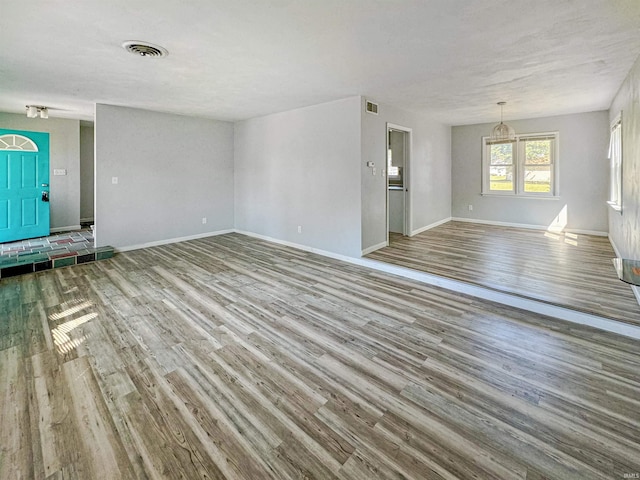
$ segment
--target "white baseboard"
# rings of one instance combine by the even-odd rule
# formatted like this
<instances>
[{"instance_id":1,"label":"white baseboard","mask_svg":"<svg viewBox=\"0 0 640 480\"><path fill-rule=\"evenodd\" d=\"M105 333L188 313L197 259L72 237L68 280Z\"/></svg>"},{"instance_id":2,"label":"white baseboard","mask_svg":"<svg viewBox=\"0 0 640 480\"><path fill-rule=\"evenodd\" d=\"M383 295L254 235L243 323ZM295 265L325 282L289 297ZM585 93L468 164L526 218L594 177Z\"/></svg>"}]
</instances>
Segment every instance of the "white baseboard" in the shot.
<instances>
[{"instance_id":1,"label":"white baseboard","mask_svg":"<svg viewBox=\"0 0 640 480\"><path fill-rule=\"evenodd\" d=\"M367 259L349 259L345 261L377 270L415 280L427 284L443 288L482 299L499 303L513 307L575 323L589 326L640 340L640 327L620 322L546 303L470 284L463 282L421 272L407 268Z\"/></svg>"},{"instance_id":2,"label":"white baseboard","mask_svg":"<svg viewBox=\"0 0 640 480\"><path fill-rule=\"evenodd\" d=\"M632 285L631 288L634 294L639 305L640 305L640 287Z\"/></svg>"},{"instance_id":3,"label":"white baseboard","mask_svg":"<svg viewBox=\"0 0 640 480\"><path fill-rule=\"evenodd\" d=\"M361 251L361 256L364 256L377 250L385 247L388 245L387 240L376 245L374 245L365 249Z\"/></svg>"},{"instance_id":4,"label":"white baseboard","mask_svg":"<svg viewBox=\"0 0 640 480\"><path fill-rule=\"evenodd\" d=\"M79 230L81 229L81 225L77 224L79 225L73 225L61 227L50 228L50 233L56 233L68 231Z\"/></svg>"},{"instance_id":5,"label":"white baseboard","mask_svg":"<svg viewBox=\"0 0 640 480\"><path fill-rule=\"evenodd\" d=\"M617 258L624 258L619 249L612 238L609 234L608 238ZM630 285L636 299L639 305L640 305L640 287L632 285Z\"/></svg>"},{"instance_id":6,"label":"white baseboard","mask_svg":"<svg viewBox=\"0 0 640 480\"><path fill-rule=\"evenodd\" d=\"M409 236L413 236L433 228L448 222L452 220L452 217L448 217L430 224L412 231Z\"/></svg>"},{"instance_id":7,"label":"white baseboard","mask_svg":"<svg viewBox=\"0 0 640 480\"><path fill-rule=\"evenodd\" d=\"M218 231L164 240L143 244L117 248L115 252L121 252L202 238L230 233L236 233L290 247L386 273L396 275L478 298L503 304L509 306L575 323L594 327L599 329L633 338L640 339L640 327L635 326L558 306L501 292L486 288L406 268L368 259L352 257L298 244L251 232L234 229L227 229ZM640 303L640 289L633 287L634 292Z\"/></svg>"},{"instance_id":8,"label":"white baseboard","mask_svg":"<svg viewBox=\"0 0 640 480\"><path fill-rule=\"evenodd\" d=\"M623 258L623 257L613 239L610 234L609 236L608 234L608 238L611 245L614 251L617 258Z\"/></svg>"},{"instance_id":9,"label":"white baseboard","mask_svg":"<svg viewBox=\"0 0 640 480\"><path fill-rule=\"evenodd\" d=\"M215 236L234 232L234 229L228 229L203 233L187 236L161 240L157 241L134 245L119 247L114 249L116 253L125 252L139 249L152 247L187 241L192 240L213 236Z\"/></svg>"},{"instance_id":10,"label":"white baseboard","mask_svg":"<svg viewBox=\"0 0 640 480\"><path fill-rule=\"evenodd\" d=\"M349 257L349 256L307 246L275 238L260 234L236 229L235 232L236 233L282 245L313 253L315 253L326 257L349 262L356 257Z\"/></svg>"},{"instance_id":11,"label":"white baseboard","mask_svg":"<svg viewBox=\"0 0 640 480\"><path fill-rule=\"evenodd\" d=\"M235 230L237 233L302 250L390 274L397 275L431 285L444 288L481 299L500 303L509 306L575 323L594 327L599 329L633 338L640 339L640 327L635 326L558 306L462 282L426 273L373 260L342 255L250 232Z\"/></svg>"},{"instance_id":12,"label":"white baseboard","mask_svg":"<svg viewBox=\"0 0 640 480\"><path fill-rule=\"evenodd\" d=\"M417 229L412 231L409 236L413 236L448 222L451 221L451 217L448 217ZM389 244L385 241L362 250L361 256L364 256L388 245Z\"/></svg>"},{"instance_id":13,"label":"white baseboard","mask_svg":"<svg viewBox=\"0 0 640 480\"><path fill-rule=\"evenodd\" d=\"M539 230L549 230L548 226L541 225L523 224L518 223L504 222L480 219L476 219L461 217L452 217L451 220L454 221L501 226L519 228ZM564 229L565 232L578 234L598 236L608 236L608 232L591 230L573 229Z\"/></svg>"}]
</instances>

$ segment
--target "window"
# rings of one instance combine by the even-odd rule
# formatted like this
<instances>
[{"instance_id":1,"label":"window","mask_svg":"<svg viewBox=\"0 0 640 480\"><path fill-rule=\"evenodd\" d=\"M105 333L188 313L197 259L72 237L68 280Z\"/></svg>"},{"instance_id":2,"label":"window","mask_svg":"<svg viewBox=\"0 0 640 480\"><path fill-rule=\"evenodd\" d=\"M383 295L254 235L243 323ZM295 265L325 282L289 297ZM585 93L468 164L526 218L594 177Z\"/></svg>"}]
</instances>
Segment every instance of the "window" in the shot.
<instances>
[{"instance_id":1,"label":"window","mask_svg":"<svg viewBox=\"0 0 640 480\"><path fill-rule=\"evenodd\" d=\"M622 113L620 113L613 123L611 127L609 151L610 167L610 191L608 204L617 211L622 211Z\"/></svg>"},{"instance_id":2,"label":"window","mask_svg":"<svg viewBox=\"0 0 640 480\"><path fill-rule=\"evenodd\" d=\"M492 142L489 137L483 137L483 175L482 194L488 194L522 196L544 196L551 197L557 195L557 184L556 180L558 133L550 133L517 135L513 141Z\"/></svg>"},{"instance_id":3,"label":"window","mask_svg":"<svg viewBox=\"0 0 640 480\"><path fill-rule=\"evenodd\" d=\"M1 136L0 137L0 150L15 150L34 151L38 152L38 147L33 141L26 137L20 135L14 134L6 134Z\"/></svg>"},{"instance_id":4,"label":"window","mask_svg":"<svg viewBox=\"0 0 640 480\"><path fill-rule=\"evenodd\" d=\"M404 187L404 162L406 142L404 137L407 132L389 129L388 134L387 172L388 178L388 185L391 187Z\"/></svg>"}]
</instances>

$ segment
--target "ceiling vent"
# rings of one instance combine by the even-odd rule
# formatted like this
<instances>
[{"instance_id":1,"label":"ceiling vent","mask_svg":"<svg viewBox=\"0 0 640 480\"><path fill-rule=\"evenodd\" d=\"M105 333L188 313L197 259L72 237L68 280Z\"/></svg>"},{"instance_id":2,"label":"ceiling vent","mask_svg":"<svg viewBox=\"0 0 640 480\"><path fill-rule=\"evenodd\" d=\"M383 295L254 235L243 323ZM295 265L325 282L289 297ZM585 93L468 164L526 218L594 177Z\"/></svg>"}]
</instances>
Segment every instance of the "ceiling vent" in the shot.
<instances>
[{"instance_id":1,"label":"ceiling vent","mask_svg":"<svg viewBox=\"0 0 640 480\"><path fill-rule=\"evenodd\" d=\"M164 57L168 55L168 51L163 47L146 42L138 41L127 41L122 44L122 47L129 52L138 56L147 57Z\"/></svg>"},{"instance_id":2,"label":"ceiling vent","mask_svg":"<svg viewBox=\"0 0 640 480\"><path fill-rule=\"evenodd\" d=\"M373 114L378 115L378 104L368 101L366 101L366 112L369 113Z\"/></svg>"}]
</instances>

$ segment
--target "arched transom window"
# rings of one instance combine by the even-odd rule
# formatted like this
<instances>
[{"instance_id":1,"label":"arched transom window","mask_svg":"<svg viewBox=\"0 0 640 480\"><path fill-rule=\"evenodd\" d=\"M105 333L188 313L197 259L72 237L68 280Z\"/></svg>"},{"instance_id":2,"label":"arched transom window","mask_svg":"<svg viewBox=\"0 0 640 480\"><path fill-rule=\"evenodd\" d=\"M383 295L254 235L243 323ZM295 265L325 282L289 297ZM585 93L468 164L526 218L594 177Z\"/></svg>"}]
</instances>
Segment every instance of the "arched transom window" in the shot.
<instances>
[{"instance_id":1,"label":"arched transom window","mask_svg":"<svg viewBox=\"0 0 640 480\"><path fill-rule=\"evenodd\" d=\"M37 145L30 139L26 137L20 135L14 134L8 134L0 136L0 150L11 150L34 151L38 151Z\"/></svg>"}]
</instances>

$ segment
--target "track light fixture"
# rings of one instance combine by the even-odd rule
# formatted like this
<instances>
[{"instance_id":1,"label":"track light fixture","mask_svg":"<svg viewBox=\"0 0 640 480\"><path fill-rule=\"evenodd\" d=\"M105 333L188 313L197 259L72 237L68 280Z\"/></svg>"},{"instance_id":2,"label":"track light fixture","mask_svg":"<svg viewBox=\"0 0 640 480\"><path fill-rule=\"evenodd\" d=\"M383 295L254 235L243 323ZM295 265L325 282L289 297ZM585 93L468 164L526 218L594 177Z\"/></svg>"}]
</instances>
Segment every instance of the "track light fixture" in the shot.
<instances>
[{"instance_id":1,"label":"track light fixture","mask_svg":"<svg viewBox=\"0 0 640 480\"><path fill-rule=\"evenodd\" d=\"M39 117L43 119L48 119L48 107L42 106L30 105L26 105L26 114L28 118L35 118Z\"/></svg>"}]
</instances>

